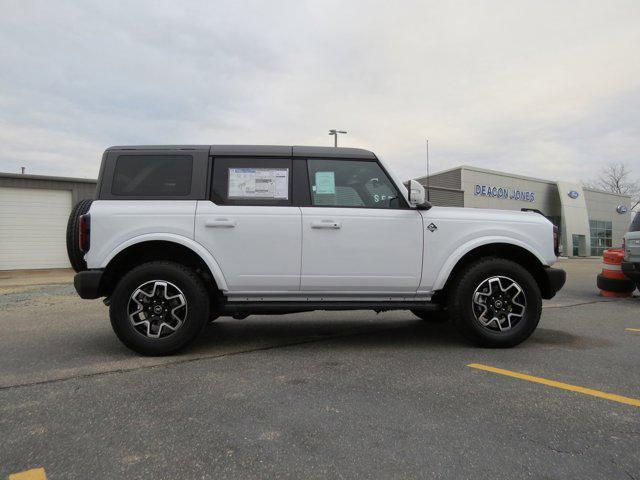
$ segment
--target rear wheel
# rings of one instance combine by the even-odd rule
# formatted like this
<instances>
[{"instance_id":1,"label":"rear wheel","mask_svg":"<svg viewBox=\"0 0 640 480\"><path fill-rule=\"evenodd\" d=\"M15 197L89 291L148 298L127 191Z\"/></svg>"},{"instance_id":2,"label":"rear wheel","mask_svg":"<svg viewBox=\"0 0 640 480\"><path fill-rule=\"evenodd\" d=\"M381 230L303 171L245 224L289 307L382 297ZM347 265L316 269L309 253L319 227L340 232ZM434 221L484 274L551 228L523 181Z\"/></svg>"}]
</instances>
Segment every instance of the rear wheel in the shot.
<instances>
[{"instance_id":1,"label":"rear wheel","mask_svg":"<svg viewBox=\"0 0 640 480\"><path fill-rule=\"evenodd\" d=\"M542 309L541 293L536 281L528 271L515 262L498 258L485 258L472 264L452 280L452 287L447 297L449 315L457 329L466 337L476 344L497 347L509 347L519 344L530 336L538 325Z\"/></svg>"},{"instance_id":2,"label":"rear wheel","mask_svg":"<svg viewBox=\"0 0 640 480\"><path fill-rule=\"evenodd\" d=\"M210 318L208 293L202 279L192 270L178 263L163 261L157 261L144 264L133 269L118 282L111 297L110 310L111 324L118 338L129 348L143 355L167 355L175 352L192 342Z\"/></svg>"}]
</instances>

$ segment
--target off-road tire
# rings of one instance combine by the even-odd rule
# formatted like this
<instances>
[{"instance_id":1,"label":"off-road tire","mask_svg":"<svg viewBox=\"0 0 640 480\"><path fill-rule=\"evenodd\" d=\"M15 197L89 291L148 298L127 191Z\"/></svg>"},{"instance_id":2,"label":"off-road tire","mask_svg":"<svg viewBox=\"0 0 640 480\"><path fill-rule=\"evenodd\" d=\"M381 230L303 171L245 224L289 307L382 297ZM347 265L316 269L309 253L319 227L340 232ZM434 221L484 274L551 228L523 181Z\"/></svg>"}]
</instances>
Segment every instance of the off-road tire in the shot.
<instances>
[{"instance_id":1,"label":"off-road tire","mask_svg":"<svg viewBox=\"0 0 640 480\"><path fill-rule=\"evenodd\" d=\"M129 348L143 355L160 356L172 354L185 347L193 341L210 319L210 301L206 287L200 276L193 270L178 263L167 261L155 261L140 265L122 277L116 286L111 296L110 309L111 325L118 338ZM160 281L169 282L177 287L183 293L186 300L187 312L183 324L167 337L163 338L150 338L139 332L130 320L128 310L131 296L139 286L152 281Z\"/></svg>"},{"instance_id":2,"label":"off-road tire","mask_svg":"<svg viewBox=\"0 0 640 480\"><path fill-rule=\"evenodd\" d=\"M511 347L517 345L525 340L533 333L539 322L542 310L542 302L540 289L534 278L525 268L510 260L492 257L488 257L476 261L457 274L451 279L447 299L447 309L452 322L462 335L478 346L497 347ZM504 331L492 331L481 323L474 314L473 299L475 290L485 281L496 276L508 277L519 284L526 299L526 307L523 315L513 327Z\"/></svg>"},{"instance_id":3,"label":"off-road tire","mask_svg":"<svg viewBox=\"0 0 640 480\"><path fill-rule=\"evenodd\" d=\"M66 234L66 242L68 257L71 265L74 271L79 272L87 270L87 265L84 259L84 252L80 251L79 240L79 225L80 217L88 212L93 201L90 199L80 200L73 208L68 219Z\"/></svg>"}]
</instances>

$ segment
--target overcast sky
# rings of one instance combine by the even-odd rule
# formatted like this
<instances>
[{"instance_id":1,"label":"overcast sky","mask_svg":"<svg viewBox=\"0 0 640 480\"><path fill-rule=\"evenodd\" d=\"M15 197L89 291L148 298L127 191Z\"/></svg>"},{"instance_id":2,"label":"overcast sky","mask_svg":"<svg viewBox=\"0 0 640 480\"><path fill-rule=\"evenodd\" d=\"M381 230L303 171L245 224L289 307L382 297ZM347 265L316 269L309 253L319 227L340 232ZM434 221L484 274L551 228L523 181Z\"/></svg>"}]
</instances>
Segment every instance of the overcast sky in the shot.
<instances>
[{"instance_id":1,"label":"overcast sky","mask_svg":"<svg viewBox=\"0 0 640 480\"><path fill-rule=\"evenodd\" d=\"M139 144L231 143L331 145L328 128L348 129L340 145L371 148L393 166L403 179L425 173L425 139L429 138L432 171L468 164L550 179L580 180L594 176L603 161L622 160L640 174L640 1L419 1L415 2L281 1L60 1L0 0L0 171L17 172L25 165L28 173L96 177L101 153L108 145Z\"/></svg>"}]
</instances>

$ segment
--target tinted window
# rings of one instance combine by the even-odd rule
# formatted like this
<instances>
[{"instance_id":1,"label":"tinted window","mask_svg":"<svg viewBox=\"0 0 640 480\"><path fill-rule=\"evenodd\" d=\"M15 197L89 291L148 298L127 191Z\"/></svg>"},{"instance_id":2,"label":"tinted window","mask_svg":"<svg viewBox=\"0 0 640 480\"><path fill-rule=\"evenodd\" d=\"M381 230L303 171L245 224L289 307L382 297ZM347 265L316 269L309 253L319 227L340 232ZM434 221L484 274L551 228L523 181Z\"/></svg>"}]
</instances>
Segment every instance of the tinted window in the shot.
<instances>
[{"instance_id":1,"label":"tinted window","mask_svg":"<svg viewBox=\"0 0 640 480\"><path fill-rule=\"evenodd\" d=\"M191 188L193 165L193 157L189 155L120 155L116 163L112 188L112 195L151 197L164 197L185 196L190 194Z\"/></svg>"},{"instance_id":2,"label":"tinted window","mask_svg":"<svg viewBox=\"0 0 640 480\"><path fill-rule=\"evenodd\" d=\"M398 208L402 206L395 186L376 162L369 161L308 159L308 168L312 205L317 206L359 207L376 208Z\"/></svg>"},{"instance_id":3,"label":"tinted window","mask_svg":"<svg viewBox=\"0 0 640 480\"><path fill-rule=\"evenodd\" d=\"M630 227L629 231L634 231L632 232L639 231L640 231L640 212L639 212L635 215L634 219L631 224Z\"/></svg>"},{"instance_id":4,"label":"tinted window","mask_svg":"<svg viewBox=\"0 0 640 480\"><path fill-rule=\"evenodd\" d=\"M214 168L212 190L212 199L216 204L225 205L291 205L291 160L285 159L261 158L252 159L248 158L215 158L214 163Z\"/></svg>"}]
</instances>

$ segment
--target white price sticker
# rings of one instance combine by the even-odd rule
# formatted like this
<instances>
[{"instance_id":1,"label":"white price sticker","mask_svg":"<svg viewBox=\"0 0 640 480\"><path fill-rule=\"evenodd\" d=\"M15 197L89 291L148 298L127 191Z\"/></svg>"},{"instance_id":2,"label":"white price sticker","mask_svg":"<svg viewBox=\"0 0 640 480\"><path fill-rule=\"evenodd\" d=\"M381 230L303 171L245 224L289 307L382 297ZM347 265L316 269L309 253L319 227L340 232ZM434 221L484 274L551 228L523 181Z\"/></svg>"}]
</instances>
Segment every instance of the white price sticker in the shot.
<instances>
[{"instance_id":1,"label":"white price sticker","mask_svg":"<svg viewBox=\"0 0 640 480\"><path fill-rule=\"evenodd\" d=\"M289 197L289 168L229 168L228 194L228 198L288 199Z\"/></svg>"}]
</instances>

